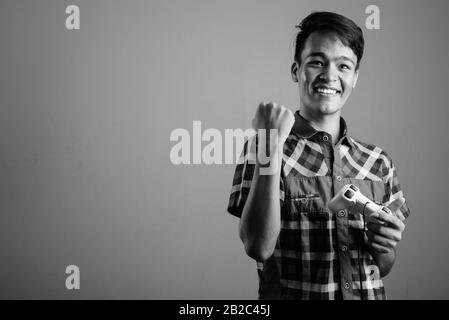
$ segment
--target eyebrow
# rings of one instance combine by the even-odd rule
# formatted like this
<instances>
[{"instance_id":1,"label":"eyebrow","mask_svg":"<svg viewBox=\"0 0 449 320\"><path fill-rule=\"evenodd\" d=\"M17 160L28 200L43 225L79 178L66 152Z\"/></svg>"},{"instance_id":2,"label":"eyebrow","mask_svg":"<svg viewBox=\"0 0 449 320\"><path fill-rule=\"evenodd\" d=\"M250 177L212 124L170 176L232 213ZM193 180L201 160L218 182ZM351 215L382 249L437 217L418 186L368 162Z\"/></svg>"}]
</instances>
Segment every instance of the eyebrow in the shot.
<instances>
[{"instance_id":1,"label":"eyebrow","mask_svg":"<svg viewBox=\"0 0 449 320\"><path fill-rule=\"evenodd\" d=\"M312 52L312 53L306 56L306 58L313 57L327 58L325 54L321 52ZM355 65L355 61L352 59L346 56L341 56L337 57L337 60L339 60L339 59L348 61Z\"/></svg>"}]
</instances>

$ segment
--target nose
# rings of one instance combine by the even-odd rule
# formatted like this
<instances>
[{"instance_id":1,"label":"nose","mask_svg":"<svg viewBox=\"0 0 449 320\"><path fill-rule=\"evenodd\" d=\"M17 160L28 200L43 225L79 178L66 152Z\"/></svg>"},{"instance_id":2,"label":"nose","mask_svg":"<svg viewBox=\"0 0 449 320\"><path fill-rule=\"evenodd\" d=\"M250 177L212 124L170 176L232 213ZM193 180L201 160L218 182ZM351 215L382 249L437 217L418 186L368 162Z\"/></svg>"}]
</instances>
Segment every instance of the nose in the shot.
<instances>
[{"instance_id":1,"label":"nose","mask_svg":"<svg viewBox=\"0 0 449 320\"><path fill-rule=\"evenodd\" d=\"M324 80L328 82L333 82L337 80L338 79L337 74L337 70L335 66L332 65L334 64L330 64L323 68L322 72L319 77Z\"/></svg>"}]
</instances>

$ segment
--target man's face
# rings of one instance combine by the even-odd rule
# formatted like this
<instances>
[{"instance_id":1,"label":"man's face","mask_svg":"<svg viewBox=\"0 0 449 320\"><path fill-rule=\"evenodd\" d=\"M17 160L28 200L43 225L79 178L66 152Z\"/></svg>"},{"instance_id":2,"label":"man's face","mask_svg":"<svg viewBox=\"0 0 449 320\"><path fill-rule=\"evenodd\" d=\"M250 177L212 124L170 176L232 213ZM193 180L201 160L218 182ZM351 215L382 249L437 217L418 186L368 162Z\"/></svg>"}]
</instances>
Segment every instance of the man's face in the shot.
<instances>
[{"instance_id":1,"label":"man's face","mask_svg":"<svg viewBox=\"0 0 449 320\"><path fill-rule=\"evenodd\" d=\"M300 100L301 106L307 114L317 117L333 114L340 111L354 88L358 77L358 70L356 70L357 58L352 49L344 45L339 39L336 33L330 32L313 32L308 36L301 55L301 65L295 62L292 67L292 75L294 80L298 82L300 95Z\"/></svg>"}]
</instances>

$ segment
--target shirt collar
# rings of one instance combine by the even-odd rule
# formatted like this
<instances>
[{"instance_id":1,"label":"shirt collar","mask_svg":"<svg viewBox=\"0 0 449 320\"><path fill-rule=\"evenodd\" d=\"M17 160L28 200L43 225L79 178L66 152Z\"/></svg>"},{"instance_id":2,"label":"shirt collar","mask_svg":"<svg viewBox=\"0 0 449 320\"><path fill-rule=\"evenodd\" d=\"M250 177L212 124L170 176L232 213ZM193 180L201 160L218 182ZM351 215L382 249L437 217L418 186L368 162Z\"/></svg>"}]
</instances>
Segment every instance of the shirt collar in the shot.
<instances>
[{"instance_id":1,"label":"shirt collar","mask_svg":"<svg viewBox=\"0 0 449 320\"><path fill-rule=\"evenodd\" d=\"M292 130L298 137L307 139L310 138L319 132L315 129L314 129L309 121L299 114L299 110L295 112L295 122L293 126ZM340 117L340 129L342 133L341 142L346 143L349 147L353 147L352 142L348 134L347 124L343 117Z\"/></svg>"}]
</instances>

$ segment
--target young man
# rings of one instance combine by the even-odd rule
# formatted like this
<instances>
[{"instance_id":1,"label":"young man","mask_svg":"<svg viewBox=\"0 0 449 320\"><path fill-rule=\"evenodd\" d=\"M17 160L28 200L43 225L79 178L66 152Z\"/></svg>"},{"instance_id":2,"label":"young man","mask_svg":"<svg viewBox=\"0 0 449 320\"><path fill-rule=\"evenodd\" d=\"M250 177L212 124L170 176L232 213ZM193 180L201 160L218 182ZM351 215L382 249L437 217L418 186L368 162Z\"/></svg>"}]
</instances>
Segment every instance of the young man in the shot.
<instances>
[{"instance_id":1,"label":"young man","mask_svg":"<svg viewBox=\"0 0 449 320\"><path fill-rule=\"evenodd\" d=\"M277 129L278 139L267 144L271 156L280 155L282 159L273 174L261 174L266 164L256 156L260 149L256 138L249 139L245 145L241 159L237 165L227 211L240 218L239 233L248 255L257 261L259 277L259 299L387 299L381 278L390 272L396 257L395 247L400 240L405 227L403 222L409 215L392 160L386 152L375 146L361 142L349 136L341 111L356 84L364 46L363 31L352 21L343 16L328 12L314 12L304 19L299 26L294 60L291 70L293 81L298 83L300 98L300 108L294 115L289 109L275 103L260 104L253 120L254 129ZM381 212L365 217L363 210L352 207L332 213L328 208L329 201L344 185L355 184L365 196L390 209L389 214Z\"/></svg>"}]
</instances>

